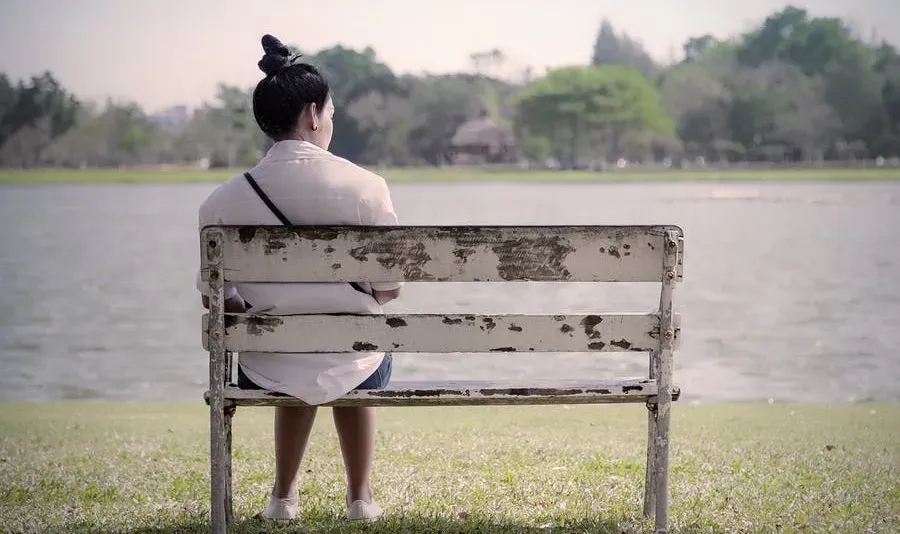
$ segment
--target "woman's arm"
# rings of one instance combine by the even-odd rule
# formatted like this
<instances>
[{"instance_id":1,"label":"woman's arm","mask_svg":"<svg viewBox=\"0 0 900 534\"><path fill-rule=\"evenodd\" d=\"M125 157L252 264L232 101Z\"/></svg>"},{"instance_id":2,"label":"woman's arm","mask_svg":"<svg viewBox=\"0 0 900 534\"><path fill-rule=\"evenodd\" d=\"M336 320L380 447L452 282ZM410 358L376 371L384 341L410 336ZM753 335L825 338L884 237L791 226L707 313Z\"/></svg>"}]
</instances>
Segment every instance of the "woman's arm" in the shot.
<instances>
[{"instance_id":1,"label":"woman's arm","mask_svg":"<svg viewBox=\"0 0 900 534\"><path fill-rule=\"evenodd\" d=\"M246 302L239 296L234 296L225 299L225 313L243 313L247 311ZM205 295L201 295L201 302L204 308L209 309L209 298Z\"/></svg>"}]
</instances>

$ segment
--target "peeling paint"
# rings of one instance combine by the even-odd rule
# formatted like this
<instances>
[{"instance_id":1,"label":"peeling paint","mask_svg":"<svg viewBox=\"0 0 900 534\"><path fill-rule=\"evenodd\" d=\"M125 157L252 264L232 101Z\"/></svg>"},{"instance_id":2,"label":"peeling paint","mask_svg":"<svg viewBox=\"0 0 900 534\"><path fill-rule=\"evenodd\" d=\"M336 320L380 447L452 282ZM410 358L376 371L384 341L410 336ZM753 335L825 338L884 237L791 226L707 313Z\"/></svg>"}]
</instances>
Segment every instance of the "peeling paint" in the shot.
<instances>
[{"instance_id":1,"label":"peeling paint","mask_svg":"<svg viewBox=\"0 0 900 534\"><path fill-rule=\"evenodd\" d=\"M385 269L401 268L405 277L420 280L433 280L434 276L428 273L425 268L432 258L428 253L424 243L407 240L384 240L376 241L373 236L368 237L369 241L361 245L348 250L348 254L358 261L363 262L368 261L370 255L374 255L376 261Z\"/></svg>"},{"instance_id":2,"label":"peeling paint","mask_svg":"<svg viewBox=\"0 0 900 534\"><path fill-rule=\"evenodd\" d=\"M425 397L438 397L450 395L463 396L470 396L469 390L437 389L394 390L388 389L382 390L371 390L367 391L367 396L387 398L402 398Z\"/></svg>"},{"instance_id":3,"label":"peeling paint","mask_svg":"<svg viewBox=\"0 0 900 534\"><path fill-rule=\"evenodd\" d=\"M618 341L610 341L610 345L620 348L624 350L628 350L632 348L632 343L627 340L623 339L622 339Z\"/></svg>"},{"instance_id":4,"label":"peeling paint","mask_svg":"<svg viewBox=\"0 0 900 534\"><path fill-rule=\"evenodd\" d=\"M446 316L444 316L442 320L442 323L448 325L454 325L461 324L462 320L458 318L454 318Z\"/></svg>"},{"instance_id":5,"label":"peeling paint","mask_svg":"<svg viewBox=\"0 0 900 534\"><path fill-rule=\"evenodd\" d=\"M570 336L573 336L572 332L574 332L574 328L571 325L567 324L563 324L560 328L560 332L570 334Z\"/></svg>"},{"instance_id":6,"label":"peeling paint","mask_svg":"<svg viewBox=\"0 0 900 534\"><path fill-rule=\"evenodd\" d=\"M269 238L271 239L266 240L264 247L264 253L267 255L273 255L276 251L286 249L288 245L282 240L274 238Z\"/></svg>"},{"instance_id":7,"label":"peeling paint","mask_svg":"<svg viewBox=\"0 0 900 534\"><path fill-rule=\"evenodd\" d=\"M496 323L493 319L489 317L486 317L482 319L482 320L484 324L481 328L483 330L491 331L496 327Z\"/></svg>"},{"instance_id":8,"label":"peeling paint","mask_svg":"<svg viewBox=\"0 0 900 534\"><path fill-rule=\"evenodd\" d=\"M582 319L581 324L584 328L584 332L586 336L591 339L600 339L600 332L595 331L595 327L600 324L603 320L602 316L596 315L588 315Z\"/></svg>"},{"instance_id":9,"label":"peeling paint","mask_svg":"<svg viewBox=\"0 0 900 534\"><path fill-rule=\"evenodd\" d=\"M490 352L515 352L515 348L513 347L497 347L499 348L494 348L490 349Z\"/></svg>"},{"instance_id":10,"label":"peeling paint","mask_svg":"<svg viewBox=\"0 0 900 534\"><path fill-rule=\"evenodd\" d=\"M352 347L354 351L361 352L372 352L377 350L379 346L366 342L358 341L353 343Z\"/></svg>"},{"instance_id":11,"label":"peeling paint","mask_svg":"<svg viewBox=\"0 0 900 534\"><path fill-rule=\"evenodd\" d=\"M453 255L458 259L458 263L465 264L470 256L476 253L476 249L465 247L460 247L453 250Z\"/></svg>"},{"instance_id":12,"label":"peeling paint","mask_svg":"<svg viewBox=\"0 0 900 534\"><path fill-rule=\"evenodd\" d=\"M404 327L408 326L407 322L403 319L398 317L389 317L386 321L387 325L392 328Z\"/></svg>"},{"instance_id":13,"label":"peeling paint","mask_svg":"<svg viewBox=\"0 0 900 534\"><path fill-rule=\"evenodd\" d=\"M283 324L283 320L277 317L256 315L241 318L236 322L245 324L248 335L253 336L259 336L265 333L270 333L275 332L277 328Z\"/></svg>"},{"instance_id":14,"label":"peeling paint","mask_svg":"<svg viewBox=\"0 0 900 534\"><path fill-rule=\"evenodd\" d=\"M522 332L523 330L523 328L515 324L510 324L508 328L508 330L516 332Z\"/></svg>"},{"instance_id":15,"label":"peeling paint","mask_svg":"<svg viewBox=\"0 0 900 534\"><path fill-rule=\"evenodd\" d=\"M498 258L497 272L502 280L526 280L530 275L547 276L561 280L569 280L570 274L564 263L569 254L575 251L573 247L568 245L568 240L559 236L534 236L513 238L491 247Z\"/></svg>"},{"instance_id":16,"label":"peeling paint","mask_svg":"<svg viewBox=\"0 0 900 534\"><path fill-rule=\"evenodd\" d=\"M596 342L592 342L588 344L588 348L592 350L601 350L607 345L603 342L598 341Z\"/></svg>"},{"instance_id":17,"label":"peeling paint","mask_svg":"<svg viewBox=\"0 0 900 534\"><path fill-rule=\"evenodd\" d=\"M256 227L241 227L238 232L239 239L241 243L246 245L252 241L256 233Z\"/></svg>"}]
</instances>

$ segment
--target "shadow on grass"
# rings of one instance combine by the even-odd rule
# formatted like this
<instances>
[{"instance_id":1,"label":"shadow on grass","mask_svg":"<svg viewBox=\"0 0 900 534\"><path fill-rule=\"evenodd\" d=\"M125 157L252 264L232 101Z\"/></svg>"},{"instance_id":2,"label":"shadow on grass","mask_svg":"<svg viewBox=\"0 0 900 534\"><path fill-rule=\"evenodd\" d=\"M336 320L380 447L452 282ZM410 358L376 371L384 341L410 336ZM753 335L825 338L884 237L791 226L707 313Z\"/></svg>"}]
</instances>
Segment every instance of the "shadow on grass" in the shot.
<instances>
[{"instance_id":1,"label":"shadow on grass","mask_svg":"<svg viewBox=\"0 0 900 534\"><path fill-rule=\"evenodd\" d=\"M361 533L384 534L432 533L451 534L540 534L581 533L604 534L634 534L653 531L651 521L646 522L626 517L562 522L543 521L536 524L524 524L511 520L494 520L482 517L459 519L416 516L395 516L374 524L349 523L343 517L322 515L318 517L304 519L296 523L280 525L265 522L259 519L248 519L237 521L230 526L229 533L244 534L269 532L276 533ZM51 534L197 534L210 532L210 525L207 520L193 519L163 523L153 526L127 527L99 527L85 524L69 525L44 532ZM725 532L711 525L693 525L669 531L674 534L692 534Z\"/></svg>"}]
</instances>

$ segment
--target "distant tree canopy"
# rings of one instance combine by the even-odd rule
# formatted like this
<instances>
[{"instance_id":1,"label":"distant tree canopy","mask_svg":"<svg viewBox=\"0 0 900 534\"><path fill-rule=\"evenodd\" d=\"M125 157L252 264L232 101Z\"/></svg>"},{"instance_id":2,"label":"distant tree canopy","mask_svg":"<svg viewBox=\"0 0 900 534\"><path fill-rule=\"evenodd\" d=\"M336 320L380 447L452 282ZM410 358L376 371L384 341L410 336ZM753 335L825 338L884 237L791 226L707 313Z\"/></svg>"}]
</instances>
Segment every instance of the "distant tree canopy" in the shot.
<instances>
[{"instance_id":1,"label":"distant tree canopy","mask_svg":"<svg viewBox=\"0 0 900 534\"><path fill-rule=\"evenodd\" d=\"M572 67L551 71L546 77L535 82L519 93L517 103L519 129L526 137L532 135L547 140L557 158L575 167L583 160L597 154L596 147L607 147L614 153L620 152L622 139L626 134L650 132L667 136L673 131L670 116L661 104L659 94L654 85L633 68L625 66L603 67Z\"/></svg>"},{"instance_id":2,"label":"distant tree canopy","mask_svg":"<svg viewBox=\"0 0 900 534\"><path fill-rule=\"evenodd\" d=\"M473 73L396 76L371 47L360 51L336 45L307 55L306 60L322 68L332 85L337 109L332 152L363 164L393 166L448 164L452 138L462 124L485 113L492 124L509 131L517 148L511 153L540 165L551 157L564 166L597 165L623 158L638 161L702 157L708 161L768 161L900 157L900 55L893 43L865 41L841 18L816 18L802 8L790 6L772 14L749 32L722 40L707 34L693 37L682 44L683 59L666 66L652 59L638 39L616 30L608 20L601 20L588 64L554 69L539 77L529 68L515 82L497 78L508 58L499 47L471 53ZM253 119L249 88L220 85L215 99L179 116L148 115L133 102L80 103L50 72L17 82L0 73L0 167L68 166L105 166L175 164L245 167L255 164L268 143Z\"/></svg>"}]
</instances>

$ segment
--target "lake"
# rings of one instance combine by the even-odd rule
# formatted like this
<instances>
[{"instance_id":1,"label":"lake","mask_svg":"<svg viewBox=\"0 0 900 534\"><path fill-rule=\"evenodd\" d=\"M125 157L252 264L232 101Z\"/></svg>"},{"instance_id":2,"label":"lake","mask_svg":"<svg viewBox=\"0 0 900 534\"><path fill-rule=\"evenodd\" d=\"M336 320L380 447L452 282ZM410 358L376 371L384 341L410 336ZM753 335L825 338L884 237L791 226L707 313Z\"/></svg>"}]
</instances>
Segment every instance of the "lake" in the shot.
<instances>
[{"instance_id":1,"label":"lake","mask_svg":"<svg viewBox=\"0 0 900 534\"><path fill-rule=\"evenodd\" d=\"M685 280L675 295L683 321L683 339L676 357L675 378L686 402L773 401L825 402L900 401L900 183L777 184L773 183L581 184L432 184L392 185L395 206L403 224L678 224L685 230ZM4 186L0 191L0 400L129 400L201 402L208 374L206 356L200 345L200 302L193 283L199 259L196 209L214 185L152 185ZM388 306L389 312L577 313L619 310L647 312L657 306L658 284L408 284L401 299ZM531 354L399 355L395 356L394 379L500 379L636 376L646 373L646 354Z\"/></svg>"}]
</instances>

